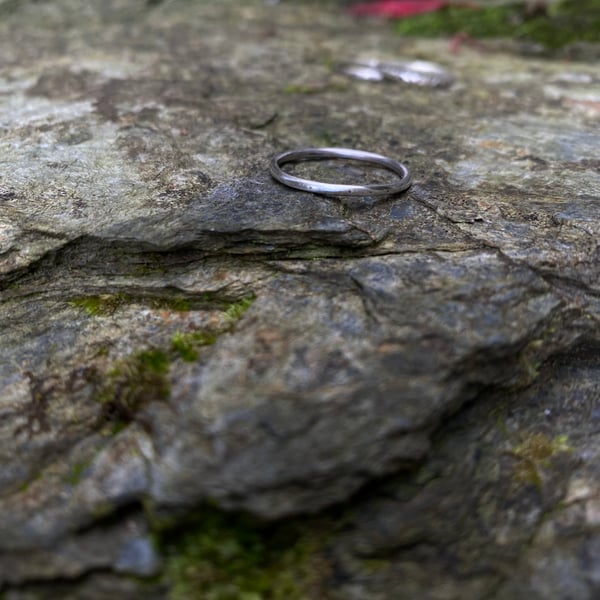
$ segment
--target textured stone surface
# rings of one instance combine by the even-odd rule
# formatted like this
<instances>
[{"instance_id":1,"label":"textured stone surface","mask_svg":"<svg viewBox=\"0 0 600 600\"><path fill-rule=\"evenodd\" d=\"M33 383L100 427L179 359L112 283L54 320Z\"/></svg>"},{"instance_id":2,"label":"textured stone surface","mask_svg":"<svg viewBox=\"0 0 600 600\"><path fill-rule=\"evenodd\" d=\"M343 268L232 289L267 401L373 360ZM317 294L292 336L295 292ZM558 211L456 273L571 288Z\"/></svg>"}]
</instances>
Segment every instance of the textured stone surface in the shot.
<instances>
[{"instance_id":1,"label":"textured stone surface","mask_svg":"<svg viewBox=\"0 0 600 600\"><path fill-rule=\"evenodd\" d=\"M451 420L426 465L412 475L392 479L377 487L365 501L359 502L353 525L336 543L336 556L351 580L340 591L340 598L459 598L476 598L500 600L534 598L596 598L600 589L598 579L598 400L600 396L597 347L579 346L576 351L553 358L546 366L547 374L526 390L518 393L494 392L480 396L480 400Z\"/></svg>"},{"instance_id":2,"label":"textured stone surface","mask_svg":"<svg viewBox=\"0 0 600 600\"><path fill-rule=\"evenodd\" d=\"M330 551L345 582L330 583L332 597L357 598L471 598L593 598L598 592L598 407L600 172L597 151L600 85L594 65L526 60L508 53L448 52L447 42L399 40L382 24L356 24L333 8L252 2L89 3L61 1L0 3L0 345L0 582L10 599L136 597L142 590L129 578L160 575L162 558L149 542L154 518L173 519L208 502L225 510L244 510L266 520L316 513L375 486L351 502L352 527L332 541ZM401 197L342 201L290 190L272 181L265 169L273 152L310 144L350 146L390 154L409 163L416 183ZM361 55L385 59L418 57L442 62L457 78L447 91L359 81L341 75L335 64ZM314 175L360 180L367 174L343 164L319 164Z\"/></svg>"}]
</instances>

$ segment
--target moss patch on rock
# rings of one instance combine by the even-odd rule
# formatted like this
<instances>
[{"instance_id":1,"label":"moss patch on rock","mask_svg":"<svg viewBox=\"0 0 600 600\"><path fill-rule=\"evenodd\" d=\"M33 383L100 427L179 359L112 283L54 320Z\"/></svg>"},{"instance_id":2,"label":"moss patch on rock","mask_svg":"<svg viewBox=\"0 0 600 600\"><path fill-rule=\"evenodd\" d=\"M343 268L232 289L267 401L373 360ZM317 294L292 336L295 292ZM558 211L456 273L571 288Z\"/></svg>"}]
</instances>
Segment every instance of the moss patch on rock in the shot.
<instances>
[{"instance_id":1,"label":"moss patch on rock","mask_svg":"<svg viewBox=\"0 0 600 600\"><path fill-rule=\"evenodd\" d=\"M164 297L137 295L121 292L113 293L85 295L71 299L70 304L85 310L89 316L111 316L123 307L134 304L138 304L153 310L169 310L179 312L187 312L202 307L217 307L222 309L227 318L234 321L240 319L254 301L254 296L249 296L233 302L220 298L216 295L211 293L197 294L192 297L182 296L168 296Z\"/></svg>"},{"instance_id":2,"label":"moss patch on rock","mask_svg":"<svg viewBox=\"0 0 600 600\"><path fill-rule=\"evenodd\" d=\"M243 298L238 301L230 303L225 309L224 311L226 319L231 323L235 323L242 318L251 306L255 300L255 296L248 296L250 297Z\"/></svg>"},{"instance_id":3,"label":"moss patch on rock","mask_svg":"<svg viewBox=\"0 0 600 600\"><path fill-rule=\"evenodd\" d=\"M553 4L546 11L528 12L524 2L500 6L492 6L475 9L457 6L451 6L436 12L420 14L397 21L396 28L399 33L410 36L444 36L462 33L476 38L509 37L538 43L549 49L559 49L570 43L583 41L597 42L600 28L600 4L595 0L567 0Z\"/></svg>"},{"instance_id":4,"label":"moss patch on rock","mask_svg":"<svg viewBox=\"0 0 600 600\"><path fill-rule=\"evenodd\" d=\"M172 362L181 359L189 363L199 360L201 348L214 344L220 335L231 332L256 299L253 295L225 305L222 310L222 325L211 329L188 332L177 332L172 336L171 340L160 347L149 347L114 361L102 379L95 399L102 405L102 421L116 424L117 431L135 418L136 413L145 405L153 401L163 401L168 399L170 391L169 374ZM104 310L104 299L97 304L94 298L87 298L84 302L92 302L91 310ZM115 303L121 301L111 297L108 307L116 310Z\"/></svg>"},{"instance_id":5,"label":"moss patch on rock","mask_svg":"<svg viewBox=\"0 0 600 600\"><path fill-rule=\"evenodd\" d=\"M114 314L120 308L131 304L138 303L152 309L163 310L170 310L184 312L188 311L192 308L190 299L185 297L162 298L156 297L137 297L124 293L117 293L113 294L107 294L84 296L71 300L71 304L82 308L91 316L105 316Z\"/></svg>"},{"instance_id":6,"label":"moss patch on rock","mask_svg":"<svg viewBox=\"0 0 600 600\"><path fill-rule=\"evenodd\" d=\"M209 332L200 331L188 333L177 332L173 337L171 342L172 348L185 362L194 362L198 360L199 356L199 352L202 347L208 346L214 344L218 338L217 333Z\"/></svg>"},{"instance_id":7,"label":"moss patch on rock","mask_svg":"<svg viewBox=\"0 0 600 600\"><path fill-rule=\"evenodd\" d=\"M103 420L111 421L120 424L131 422L141 406L155 400L164 400L168 398L170 390L168 375L171 359L167 353L159 349L149 349L134 354L116 362L109 371L96 399L101 403L103 411Z\"/></svg>"},{"instance_id":8,"label":"moss patch on rock","mask_svg":"<svg viewBox=\"0 0 600 600\"><path fill-rule=\"evenodd\" d=\"M331 567L324 552L331 525L320 523L299 523L263 526L244 516L228 514L214 509L205 509L182 529L159 534L156 541L166 556L165 578L170 590L169 600L308 600L312 598L326 598L325 583L330 575Z\"/></svg>"}]
</instances>

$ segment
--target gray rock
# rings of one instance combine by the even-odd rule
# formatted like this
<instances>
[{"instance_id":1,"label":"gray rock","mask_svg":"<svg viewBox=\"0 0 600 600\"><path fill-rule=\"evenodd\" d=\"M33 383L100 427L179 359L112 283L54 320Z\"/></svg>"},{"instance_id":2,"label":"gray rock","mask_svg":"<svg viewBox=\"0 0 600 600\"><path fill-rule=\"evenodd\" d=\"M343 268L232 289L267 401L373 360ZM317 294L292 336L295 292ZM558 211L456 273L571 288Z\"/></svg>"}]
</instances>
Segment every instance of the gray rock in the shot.
<instances>
[{"instance_id":1,"label":"gray rock","mask_svg":"<svg viewBox=\"0 0 600 600\"><path fill-rule=\"evenodd\" d=\"M157 574L160 569L160 561L154 548L151 539L144 537L130 539L124 546L114 566L116 572L126 573L141 576L151 576Z\"/></svg>"},{"instance_id":2,"label":"gray rock","mask_svg":"<svg viewBox=\"0 0 600 600\"><path fill-rule=\"evenodd\" d=\"M598 170L596 135L600 86L592 64L528 60L508 53L480 54L471 49L451 56L446 41L402 40L380 24L355 23L332 7L232 2L104 3L96 7L73 0L39 2L0 3L0 312L0 585L9 598L103 598L166 594L161 583L145 585L128 577L160 575L163 563L149 536L166 523L174 526L202 506L245 512L269 523L347 506L346 530L332 534L327 552L344 578L323 584L332 598L592 598L597 595L598 453L597 423L599 323ZM273 153L295 146L352 146L396 157L410 165L415 181L408 193L393 198L333 199L287 189L271 179L266 168ZM362 55L388 61L414 57L443 63L457 81L446 90L354 80L331 66ZM313 176L361 180L371 174L343 164L304 166Z\"/></svg>"},{"instance_id":3,"label":"gray rock","mask_svg":"<svg viewBox=\"0 0 600 600\"><path fill-rule=\"evenodd\" d=\"M483 393L474 404L449 421L446 431L439 437L428 462L412 475L387 480L353 508L352 522L334 544L339 570L348 574L348 580L339 591L339 598L367 597L409 599L415 597L493 599L594 598L599 592L597 573L598 466L597 419L589 418L600 394L597 347L581 346L576 351L550 359L544 375L525 391Z\"/></svg>"}]
</instances>

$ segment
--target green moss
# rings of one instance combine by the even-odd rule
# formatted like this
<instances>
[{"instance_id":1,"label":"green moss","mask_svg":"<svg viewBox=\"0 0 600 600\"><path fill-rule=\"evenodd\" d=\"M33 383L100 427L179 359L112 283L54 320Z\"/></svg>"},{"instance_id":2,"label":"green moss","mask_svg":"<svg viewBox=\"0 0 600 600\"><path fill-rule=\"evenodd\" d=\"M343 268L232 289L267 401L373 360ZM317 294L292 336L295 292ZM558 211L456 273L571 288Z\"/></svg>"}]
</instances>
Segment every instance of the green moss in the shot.
<instances>
[{"instance_id":1,"label":"green moss","mask_svg":"<svg viewBox=\"0 0 600 600\"><path fill-rule=\"evenodd\" d=\"M192 304L189 298L178 297L180 298L165 299L154 299L148 303L151 308L161 309L166 310L171 310L179 312L189 312L192 308Z\"/></svg>"},{"instance_id":2,"label":"green moss","mask_svg":"<svg viewBox=\"0 0 600 600\"><path fill-rule=\"evenodd\" d=\"M110 346L106 345L103 345L98 348L96 355L100 357L105 357L109 356L110 352Z\"/></svg>"},{"instance_id":3,"label":"green moss","mask_svg":"<svg viewBox=\"0 0 600 600\"><path fill-rule=\"evenodd\" d=\"M187 312L196 308L205 308L222 309L230 320L238 321L256 299L253 295L231 303L225 301L214 294L208 293L195 295L191 297L157 297L127 294L119 292L114 294L89 295L71 299L70 305L84 309L91 316L103 316L112 315L121 308L128 305L138 304L154 310L169 310L179 312Z\"/></svg>"},{"instance_id":4,"label":"green moss","mask_svg":"<svg viewBox=\"0 0 600 600\"><path fill-rule=\"evenodd\" d=\"M227 319L230 321L236 322L241 319L251 306L255 300L255 296L251 296L242 299L227 306L224 312Z\"/></svg>"},{"instance_id":5,"label":"green moss","mask_svg":"<svg viewBox=\"0 0 600 600\"><path fill-rule=\"evenodd\" d=\"M194 362L199 358L199 353L190 334L177 333L173 336L172 343L172 347L180 356L185 362Z\"/></svg>"},{"instance_id":6,"label":"green moss","mask_svg":"<svg viewBox=\"0 0 600 600\"><path fill-rule=\"evenodd\" d=\"M203 347L211 345L215 343L220 335L231 330L235 324L243 317L254 301L256 297L247 297L232 303L224 307L223 311L226 323L221 329L189 332L178 332L172 337L171 344L171 350L186 362L193 362L199 359L199 350Z\"/></svg>"},{"instance_id":7,"label":"green moss","mask_svg":"<svg viewBox=\"0 0 600 600\"><path fill-rule=\"evenodd\" d=\"M138 296L122 293L111 294L93 295L76 298L70 301L71 305L82 308L91 316L105 316L114 314L119 308L132 304L140 304L156 310L171 310L179 312L186 312L191 310L191 302L189 298L185 297L176 297L170 298Z\"/></svg>"},{"instance_id":8,"label":"green moss","mask_svg":"<svg viewBox=\"0 0 600 600\"><path fill-rule=\"evenodd\" d=\"M550 49L560 48L572 42L586 41L597 42L600 29L600 3L596 0L565 0L554 5L547 13L527 14L524 1L513 5L483 7L477 10L458 6L446 8L440 11L412 16L398 21L396 28L400 34L412 36L445 36L465 33L475 38L498 37L509 37L537 42Z\"/></svg>"},{"instance_id":9,"label":"green moss","mask_svg":"<svg viewBox=\"0 0 600 600\"><path fill-rule=\"evenodd\" d=\"M76 298L70 301L70 305L84 309L90 316L96 316L114 313L118 305L115 301L115 296L111 295L98 295L94 296L91 296Z\"/></svg>"},{"instance_id":10,"label":"green moss","mask_svg":"<svg viewBox=\"0 0 600 600\"><path fill-rule=\"evenodd\" d=\"M172 339L172 348L185 362L195 362L199 357L199 348L214 344L218 338L217 333L210 332L198 331L199 332L185 333L177 332Z\"/></svg>"},{"instance_id":11,"label":"green moss","mask_svg":"<svg viewBox=\"0 0 600 600\"><path fill-rule=\"evenodd\" d=\"M104 381L97 395L97 400L103 405L103 417L105 421L112 421L118 427L131 421L142 406L152 401L159 400L164 400L169 397L170 389L168 375L171 359L165 352L159 349L149 349L134 354L116 362L108 372Z\"/></svg>"},{"instance_id":12,"label":"green moss","mask_svg":"<svg viewBox=\"0 0 600 600\"><path fill-rule=\"evenodd\" d=\"M158 375L168 373L170 361L166 354L161 350L154 349L141 352L136 355L136 360L144 370L148 370L152 373Z\"/></svg>"},{"instance_id":13,"label":"green moss","mask_svg":"<svg viewBox=\"0 0 600 600\"><path fill-rule=\"evenodd\" d=\"M146 349L115 361L105 375L96 395L96 400L103 406L102 421L111 423L111 433L116 433L135 418L136 413L149 402L166 400L169 396L170 390L169 374L171 363L179 358L185 361L192 362L198 360L200 349L215 343L220 335L230 332L250 307L255 297L247 297L223 307L224 325L216 329L183 333L179 332L175 333L167 347ZM93 303L84 305L96 312L105 308ZM182 310L186 309L187 304L178 302L177 307ZM173 307L173 300L168 306ZM92 299L87 298L86 303Z\"/></svg>"},{"instance_id":14,"label":"green moss","mask_svg":"<svg viewBox=\"0 0 600 600\"><path fill-rule=\"evenodd\" d=\"M243 516L230 515L208 508L203 515L187 526L184 533L160 534L158 542L166 555L165 577L170 588L169 600L308 600L314 598L325 598L320 590L331 569L323 556L327 528L313 526L283 525L267 528L259 526Z\"/></svg>"}]
</instances>

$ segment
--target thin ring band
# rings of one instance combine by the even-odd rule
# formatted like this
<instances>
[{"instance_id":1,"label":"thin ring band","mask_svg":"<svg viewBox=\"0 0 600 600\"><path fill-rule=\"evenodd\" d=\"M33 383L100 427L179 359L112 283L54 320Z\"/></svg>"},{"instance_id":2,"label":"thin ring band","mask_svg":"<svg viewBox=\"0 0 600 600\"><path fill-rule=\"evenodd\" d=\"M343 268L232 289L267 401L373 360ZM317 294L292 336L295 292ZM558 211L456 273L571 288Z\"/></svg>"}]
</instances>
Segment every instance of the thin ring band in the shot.
<instances>
[{"instance_id":1,"label":"thin ring band","mask_svg":"<svg viewBox=\"0 0 600 600\"><path fill-rule=\"evenodd\" d=\"M411 176L408 168L399 162L379 154L344 148L302 148L296 150L286 151L272 158L270 165L270 172L273 178L287 186L301 190L319 194L347 196L375 196L395 194L405 190L411 185ZM334 158L354 160L376 165L392 171L400 176L400 180L390 183L381 183L365 185L335 184L300 178L284 172L280 167L286 163L301 161L319 160Z\"/></svg>"}]
</instances>

